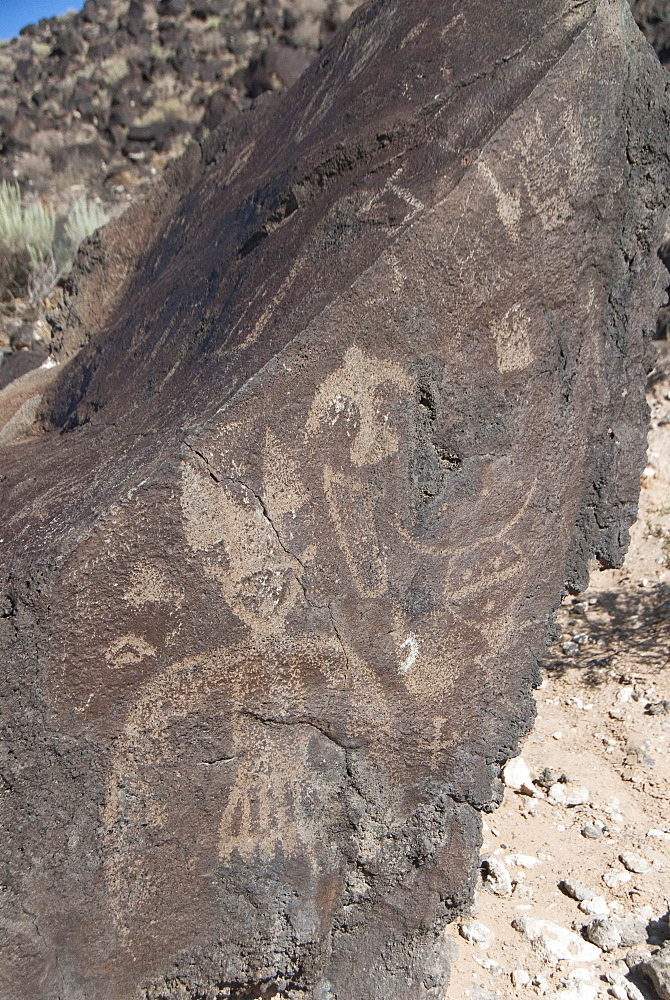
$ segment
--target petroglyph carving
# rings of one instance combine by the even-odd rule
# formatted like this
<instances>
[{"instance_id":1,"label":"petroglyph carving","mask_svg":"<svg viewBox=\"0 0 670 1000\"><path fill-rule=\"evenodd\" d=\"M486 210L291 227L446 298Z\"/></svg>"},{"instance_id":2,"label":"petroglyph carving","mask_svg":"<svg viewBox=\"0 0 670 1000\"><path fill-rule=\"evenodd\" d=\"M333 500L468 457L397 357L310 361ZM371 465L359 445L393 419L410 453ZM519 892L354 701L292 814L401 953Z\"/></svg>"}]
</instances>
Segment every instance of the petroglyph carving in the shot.
<instances>
[{"instance_id":1,"label":"petroglyph carving","mask_svg":"<svg viewBox=\"0 0 670 1000\"><path fill-rule=\"evenodd\" d=\"M324 421L333 426L341 419L346 423L348 435L355 435L350 448L351 463L358 467L376 463L397 452L399 437L390 425L390 409L383 400L382 386L389 385L408 392L411 388L410 378L402 365L369 357L355 345L346 351L343 365L324 380L314 398L306 423L307 433L315 433Z\"/></svg>"},{"instance_id":2,"label":"petroglyph carving","mask_svg":"<svg viewBox=\"0 0 670 1000\"><path fill-rule=\"evenodd\" d=\"M48 1000L57 995L105 998L296 994L312 1000L438 1000L447 993L448 959L435 951L447 923L467 910L476 871L481 811L491 807L499 765L532 719L532 685L549 618L565 589L580 585L592 554L613 565L622 558L646 447L642 328L654 316L653 289L663 287L658 247L668 182L666 80L621 0L551 0L486 2L376 0L363 6L284 97L262 102L213 133L165 183L166 209L155 199L137 231L138 271L106 324L45 390L34 439L2 448L4 592L0 624L10 745L2 771L12 790L0 798L10 831L2 913L8 945L0 976L15 1000ZM105 234L79 260L105 270ZM110 244L128 254L127 227Z\"/></svg>"},{"instance_id":3,"label":"petroglyph carving","mask_svg":"<svg viewBox=\"0 0 670 1000\"><path fill-rule=\"evenodd\" d=\"M376 507L373 487L353 477L335 472L326 464L323 472L324 490L328 500L330 513L339 544L344 554L350 571L361 594L367 597L379 596L387 590L387 577L385 556L378 538L375 522Z\"/></svg>"},{"instance_id":4,"label":"petroglyph carving","mask_svg":"<svg viewBox=\"0 0 670 1000\"><path fill-rule=\"evenodd\" d=\"M134 608L139 608L152 603L169 603L179 607L183 601L183 591L172 585L167 573L154 566L147 565L136 568L132 572L129 584L124 593L124 599Z\"/></svg>"},{"instance_id":5,"label":"petroglyph carving","mask_svg":"<svg viewBox=\"0 0 670 1000\"><path fill-rule=\"evenodd\" d=\"M119 668L136 664L146 657L156 657L156 649L141 637L133 634L125 635L114 641L107 651L105 659L110 667Z\"/></svg>"},{"instance_id":6,"label":"petroglyph carving","mask_svg":"<svg viewBox=\"0 0 670 1000\"><path fill-rule=\"evenodd\" d=\"M524 369L528 367L533 363L533 355L530 344L530 335L531 319L525 312L521 304L517 303L507 311L499 321L492 325L499 368L502 373Z\"/></svg>"},{"instance_id":7,"label":"petroglyph carving","mask_svg":"<svg viewBox=\"0 0 670 1000\"><path fill-rule=\"evenodd\" d=\"M187 540L194 552L204 552L203 563L207 573L220 584L222 593L232 610L249 626L264 631L272 631L281 626L287 615L302 595L299 579L302 568L299 562L284 549L258 498L244 484L233 481L215 482L206 470L184 462L182 500Z\"/></svg>"}]
</instances>

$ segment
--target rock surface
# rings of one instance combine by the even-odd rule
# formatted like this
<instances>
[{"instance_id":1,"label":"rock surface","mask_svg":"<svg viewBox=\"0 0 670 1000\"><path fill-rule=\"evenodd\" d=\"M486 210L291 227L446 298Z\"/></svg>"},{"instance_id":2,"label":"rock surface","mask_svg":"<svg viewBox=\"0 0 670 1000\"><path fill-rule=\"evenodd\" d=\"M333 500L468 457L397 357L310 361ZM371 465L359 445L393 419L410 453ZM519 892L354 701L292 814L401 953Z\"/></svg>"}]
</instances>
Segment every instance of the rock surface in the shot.
<instances>
[{"instance_id":1,"label":"rock surface","mask_svg":"<svg viewBox=\"0 0 670 1000\"><path fill-rule=\"evenodd\" d=\"M504 2L495 25L485 4L368 3L285 99L248 113L183 166L184 192L150 223L159 232L110 322L43 394L41 434L3 450L5 585L2 627L7 739L2 804L9 830L3 901L10 1000L84 995L89 999L286 996L346 1000L443 996L451 963L443 926L464 910L474 883L480 816L500 792L497 774L531 721L531 690L548 620L566 582L579 587L592 552L605 564L621 559L644 457L641 327L653 314L663 149L668 124L660 73L621 3Z\"/></svg>"},{"instance_id":2,"label":"rock surface","mask_svg":"<svg viewBox=\"0 0 670 1000\"><path fill-rule=\"evenodd\" d=\"M657 951L648 959L642 963L641 970L644 974L651 981L656 992L660 1000L670 1000L670 949L662 948Z\"/></svg>"}]
</instances>

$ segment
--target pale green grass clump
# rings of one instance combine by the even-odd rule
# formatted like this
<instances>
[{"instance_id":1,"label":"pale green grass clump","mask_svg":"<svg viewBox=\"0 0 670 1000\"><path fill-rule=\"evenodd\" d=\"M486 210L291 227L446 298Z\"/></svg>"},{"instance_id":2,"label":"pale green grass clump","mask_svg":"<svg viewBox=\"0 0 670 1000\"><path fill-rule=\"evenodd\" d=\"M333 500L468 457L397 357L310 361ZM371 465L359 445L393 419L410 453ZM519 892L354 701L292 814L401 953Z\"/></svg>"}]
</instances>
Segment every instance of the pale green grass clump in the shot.
<instances>
[{"instance_id":1,"label":"pale green grass clump","mask_svg":"<svg viewBox=\"0 0 670 1000\"><path fill-rule=\"evenodd\" d=\"M70 270L80 244L108 221L108 217L102 206L84 196L77 200L60 226L53 208L41 201L24 202L18 184L2 181L0 185L0 301L26 294L37 304L47 295L61 276Z\"/></svg>"}]
</instances>

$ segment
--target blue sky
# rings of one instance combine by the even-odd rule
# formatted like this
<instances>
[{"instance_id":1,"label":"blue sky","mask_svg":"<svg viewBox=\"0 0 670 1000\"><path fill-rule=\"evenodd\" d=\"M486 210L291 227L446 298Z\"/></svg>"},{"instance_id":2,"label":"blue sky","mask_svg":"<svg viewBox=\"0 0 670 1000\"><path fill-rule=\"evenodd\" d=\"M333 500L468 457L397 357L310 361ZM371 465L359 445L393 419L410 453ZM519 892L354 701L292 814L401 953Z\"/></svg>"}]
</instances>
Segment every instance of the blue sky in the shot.
<instances>
[{"instance_id":1,"label":"blue sky","mask_svg":"<svg viewBox=\"0 0 670 1000\"><path fill-rule=\"evenodd\" d=\"M42 18L60 15L73 8L80 9L83 5L83 0L0 0L0 39L6 39L17 35L21 28Z\"/></svg>"}]
</instances>

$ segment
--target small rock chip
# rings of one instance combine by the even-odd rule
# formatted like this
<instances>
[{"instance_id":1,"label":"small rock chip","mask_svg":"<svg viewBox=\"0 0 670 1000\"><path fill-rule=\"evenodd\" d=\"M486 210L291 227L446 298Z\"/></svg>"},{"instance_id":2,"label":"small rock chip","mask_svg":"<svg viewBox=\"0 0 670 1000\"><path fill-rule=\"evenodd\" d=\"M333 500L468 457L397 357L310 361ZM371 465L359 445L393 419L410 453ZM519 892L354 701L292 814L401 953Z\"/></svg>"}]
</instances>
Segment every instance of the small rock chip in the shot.
<instances>
[{"instance_id":1,"label":"small rock chip","mask_svg":"<svg viewBox=\"0 0 670 1000\"><path fill-rule=\"evenodd\" d=\"M568 806L573 806L582 805L588 803L590 796L589 790L583 786L575 786L568 789L565 795L565 804Z\"/></svg>"},{"instance_id":2,"label":"small rock chip","mask_svg":"<svg viewBox=\"0 0 670 1000\"><path fill-rule=\"evenodd\" d=\"M561 643L561 650L565 656L573 656L579 652L579 645L572 640L568 640Z\"/></svg>"},{"instance_id":3,"label":"small rock chip","mask_svg":"<svg viewBox=\"0 0 670 1000\"><path fill-rule=\"evenodd\" d=\"M512 882L510 874L505 865L495 857L492 857L483 862L484 886L495 895L503 897L507 897L511 896L512 890Z\"/></svg>"},{"instance_id":4,"label":"small rock chip","mask_svg":"<svg viewBox=\"0 0 670 1000\"><path fill-rule=\"evenodd\" d=\"M548 799L553 804L559 804L563 805L566 804L566 797L565 788L562 783L556 782L555 784L551 785L548 791Z\"/></svg>"},{"instance_id":5,"label":"small rock chip","mask_svg":"<svg viewBox=\"0 0 670 1000\"><path fill-rule=\"evenodd\" d=\"M661 840L670 841L670 833L656 829L650 829L645 836L656 839Z\"/></svg>"},{"instance_id":6,"label":"small rock chip","mask_svg":"<svg viewBox=\"0 0 670 1000\"><path fill-rule=\"evenodd\" d=\"M631 881L631 873L613 870L610 870L603 874L602 879L605 884L608 888L613 889L622 884Z\"/></svg>"},{"instance_id":7,"label":"small rock chip","mask_svg":"<svg viewBox=\"0 0 670 1000\"><path fill-rule=\"evenodd\" d=\"M642 963L639 970L650 979L660 1000L670 1000L670 949L664 948L653 953L650 958Z\"/></svg>"},{"instance_id":8,"label":"small rock chip","mask_svg":"<svg viewBox=\"0 0 670 1000\"><path fill-rule=\"evenodd\" d=\"M525 986L529 984L531 979L530 975L526 970L520 969L512 970L511 977L512 985L517 988Z\"/></svg>"},{"instance_id":9,"label":"small rock chip","mask_svg":"<svg viewBox=\"0 0 670 1000\"><path fill-rule=\"evenodd\" d=\"M602 838L602 829L591 823L585 823L581 828L581 835L587 839L591 839L596 840Z\"/></svg>"},{"instance_id":10,"label":"small rock chip","mask_svg":"<svg viewBox=\"0 0 670 1000\"><path fill-rule=\"evenodd\" d=\"M646 709L646 714L654 716L657 715L664 715L670 713L670 701L665 700L650 704Z\"/></svg>"},{"instance_id":11,"label":"small rock chip","mask_svg":"<svg viewBox=\"0 0 670 1000\"><path fill-rule=\"evenodd\" d=\"M594 986L585 982L577 982L574 986L570 986L550 995L550 1000L596 1000L598 993L598 989Z\"/></svg>"},{"instance_id":12,"label":"small rock chip","mask_svg":"<svg viewBox=\"0 0 670 1000\"><path fill-rule=\"evenodd\" d=\"M506 787L530 795L534 794L534 788L529 768L522 756L517 756L506 763L502 771L502 780Z\"/></svg>"},{"instance_id":13,"label":"small rock chip","mask_svg":"<svg viewBox=\"0 0 670 1000\"><path fill-rule=\"evenodd\" d=\"M627 990L619 984L613 984L608 991L608 994L614 998L614 1000L627 1000L628 996Z\"/></svg>"},{"instance_id":14,"label":"small rock chip","mask_svg":"<svg viewBox=\"0 0 670 1000\"><path fill-rule=\"evenodd\" d=\"M545 767L537 779L535 783L546 791L555 784L560 781L561 776L559 771L550 767Z\"/></svg>"},{"instance_id":15,"label":"small rock chip","mask_svg":"<svg viewBox=\"0 0 670 1000\"><path fill-rule=\"evenodd\" d=\"M648 862L639 855L632 852L624 852L619 855L619 859L626 869L630 872L638 874L645 874L649 872L650 866Z\"/></svg>"},{"instance_id":16,"label":"small rock chip","mask_svg":"<svg viewBox=\"0 0 670 1000\"><path fill-rule=\"evenodd\" d=\"M593 898L581 901L579 904L579 910L587 915L600 917L609 915L610 911L607 902L603 896L594 896Z\"/></svg>"},{"instance_id":17,"label":"small rock chip","mask_svg":"<svg viewBox=\"0 0 670 1000\"><path fill-rule=\"evenodd\" d=\"M592 943L588 943L576 934L559 925L552 922L527 916L523 916L514 920L511 925L518 931L530 942L537 954L547 962L556 963L563 960L574 962L589 962L596 961L599 956L598 948Z\"/></svg>"},{"instance_id":18,"label":"small rock chip","mask_svg":"<svg viewBox=\"0 0 670 1000\"><path fill-rule=\"evenodd\" d=\"M592 983L593 978L593 974L592 970L585 968L575 968L567 976L568 981Z\"/></svg>"},{"instance_id":19,"label":"small rock chip","mask_svg":"<svg viewBox=\"0 0 670 1000\"><path fill-rule=\"evenodd\" d=\"M576 642L569 640L561 644L561 650L565 656L573 656L579 652L579 646Z\"/></svg>"},{"instance_id":20,"label":"small rock chip","mask_svg":"<svg viewBox=\"0 0 670 1000\"><path fill-rule=\"evenodd\" d=\"M509 863L525 869L530 869L536 867L542 863L539 859L533 856L518 854L515 854L508 856L507 861Z\"/></svg>"},{"instance_id":21,"label":"small rock chip","mask_svg":"<svg viewBox=\"0 0 670 1000\"><path fill-rule=\"evenodd\" d=\"M493 932L485 925L479 921L473 919L465 921L459 925L459 933L465 940L472 944L476 944L483 948L488 947L494 938Z\"/></svg>"},{"instance_id":22,"label":"small rock chip","mask_svg":"<svg viewBox=\"0 0 670 1000\"><path fill-rule=\"evenodd\" d=\"M594 898L597 894L596 890L584 885L575 879L570 878L559 881L559 887L566 895L575 900L580 902L584 900L589 900Z\"/></svg>"}]
</instances>

